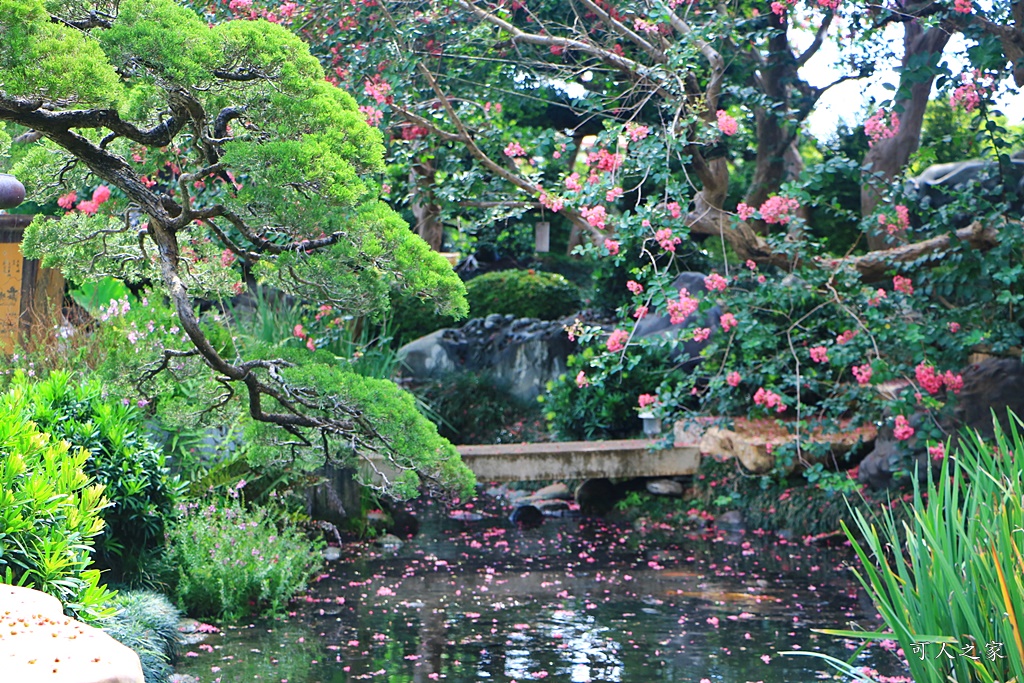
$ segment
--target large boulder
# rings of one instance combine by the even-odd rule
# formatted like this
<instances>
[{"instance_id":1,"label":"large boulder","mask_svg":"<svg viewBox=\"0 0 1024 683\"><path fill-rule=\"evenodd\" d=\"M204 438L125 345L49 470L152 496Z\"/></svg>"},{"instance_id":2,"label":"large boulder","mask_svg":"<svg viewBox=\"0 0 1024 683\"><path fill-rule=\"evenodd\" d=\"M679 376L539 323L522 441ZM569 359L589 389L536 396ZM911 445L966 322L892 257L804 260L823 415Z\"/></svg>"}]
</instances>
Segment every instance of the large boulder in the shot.
<instances>
[{"instance_id":1,"label":"large boulder","mask_svg":"<svg viewBox=\"0 0 1024 683\"><path fill-rule=\"evenodd\" d=\"M1002 169L998 163L992 160L974 159L929 166L919 175L909 180L906 189L908 196L916 199L921 208L938 209L954 201L954 193L973 187L985 195L1001 191L1002 197L1009 200L1016 211L1020 211L1024 202L1024 150L1012 154L1008 166ZM960 222L967 223L974 218L965 215Z\"/></svg>"},{"instance_id":2,"label":"large boulder","mask_svg":"<svg viewBox=\"0 0 1024 683\"><path fill-rule=\"evenodd\" d=\"M2 680L28 683L38 681L57 683L144 683L143 673L138 655L101 630L65 616L60 602L51 596L29 588L5 585L0 587L0 668Z\"/></svg>"},{"instance_id":3,"label":"large boulder","mask_svg":"<svg viewBox=\"0 0 1024 683\"><path fill-rule=\"evenodd\" d=\"M533 400L545 389L546 384L566 371L567 357L577 349L576 343L569 340L562 321L544 321L497 314L471 320L459 329L442 329L407 344L398 351L403 376L415 379L436 379L455 371L487 371L514 396L522 400Z\"/></svg>"}]
</instances>

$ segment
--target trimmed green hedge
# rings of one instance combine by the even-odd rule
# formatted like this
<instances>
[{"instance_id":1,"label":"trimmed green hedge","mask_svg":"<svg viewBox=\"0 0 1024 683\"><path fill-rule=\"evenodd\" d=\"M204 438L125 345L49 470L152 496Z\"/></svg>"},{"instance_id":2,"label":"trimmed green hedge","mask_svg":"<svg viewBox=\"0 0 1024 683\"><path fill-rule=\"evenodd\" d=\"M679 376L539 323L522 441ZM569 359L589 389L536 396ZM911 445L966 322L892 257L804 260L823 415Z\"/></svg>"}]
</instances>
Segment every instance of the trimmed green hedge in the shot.
<instances>
[{"instance_id":1,"label":"trimmed green hedge","mask_svg":"<svg viewBox=\"0 0 1024 683\"><path fill-rule=\"evenodd\" d=\"M555 320L577 312L582 304L579 288L559 274L529 270L507 270L483 274L466 283L467 294L471 317L481 317L492 314L513 315L519 318L536 318L546 320Z\"/></svg>"}]
</instances>

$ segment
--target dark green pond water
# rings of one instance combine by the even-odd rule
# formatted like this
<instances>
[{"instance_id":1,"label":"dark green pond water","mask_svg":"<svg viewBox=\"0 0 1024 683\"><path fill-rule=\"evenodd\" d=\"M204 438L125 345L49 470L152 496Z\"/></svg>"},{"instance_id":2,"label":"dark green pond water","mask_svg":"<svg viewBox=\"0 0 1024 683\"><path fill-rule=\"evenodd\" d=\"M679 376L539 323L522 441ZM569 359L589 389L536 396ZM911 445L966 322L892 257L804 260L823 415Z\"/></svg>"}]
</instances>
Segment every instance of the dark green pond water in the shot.
<instances>
[{"instance_id":1,"label":"dark green pond water","mask_svg":"<svg viewBox=\"0 0 1024 683\"><path fill-rule=\"evenodd\" d=\"M288 619L225 628L185 656L177 671L195 676L202 682L338 683L367 680L393 683L447 681L451 683L549 681L636 683L690 683L801 682L831 678L829 666L815 658L779 654L789 650L823 651L846 660L853 655L853 643L812 632L814 628L848 628L852 622L873 630L875 614L849 570L854 557L847 547L817 549L756 532L677 533L663 529L640 529L599 519L550 518L538 529L522 529L506 521L501 509L475 523L446 519L440 509L421 507L422 532L396 551L352 545L326 571L307 596L297 601ZM881 671L880 681L902 681L902 654L876 645L860 654L857 664Z\"/></svg>"}]
</instances>

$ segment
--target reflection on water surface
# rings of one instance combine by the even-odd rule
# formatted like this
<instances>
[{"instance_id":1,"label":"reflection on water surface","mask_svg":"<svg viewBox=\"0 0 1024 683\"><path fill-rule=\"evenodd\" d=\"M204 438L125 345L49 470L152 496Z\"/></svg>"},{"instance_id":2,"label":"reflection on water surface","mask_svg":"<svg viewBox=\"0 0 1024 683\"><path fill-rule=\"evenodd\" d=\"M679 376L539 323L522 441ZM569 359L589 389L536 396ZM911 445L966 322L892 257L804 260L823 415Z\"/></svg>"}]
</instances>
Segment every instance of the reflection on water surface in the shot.
<instances>
[{"instance_id":1,"label":"reflection on water surface","mask_svg":"<svg viewBox=\"0 0 1024 683\"><path fill-rule=\"evenodd\" d=\"M188 653L178 670L209 682L337 683L367 679L394 683L444 681L453 683L547 681L630 683L692 683L799 682L832 677L821 660L777 654L787 650L822 650L847 660L853 644L811 632L812 628L846 628L852 622L874 629L874 609L861 597L849 567L854 558L848 548L814 548L753 532L657 535L599 519L552 518L536 529L521 529L505 521L500 511L473 522L443 518L437 509L421 507L422 532L396 551L350 545L307 595L295 603L289 619L225 629ZM858 663L892 675L901 671L897 654L875 646L861 655Z\"/></svg>"}]
</instances>

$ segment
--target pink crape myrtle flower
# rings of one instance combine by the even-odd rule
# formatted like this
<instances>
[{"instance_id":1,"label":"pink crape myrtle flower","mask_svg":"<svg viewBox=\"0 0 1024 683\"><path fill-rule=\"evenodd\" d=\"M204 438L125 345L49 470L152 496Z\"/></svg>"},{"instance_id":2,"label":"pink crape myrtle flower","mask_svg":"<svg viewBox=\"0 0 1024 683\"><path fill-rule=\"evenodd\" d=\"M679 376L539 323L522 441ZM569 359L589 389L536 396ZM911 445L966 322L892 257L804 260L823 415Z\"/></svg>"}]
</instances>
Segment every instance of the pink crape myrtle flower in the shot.
<instances>
[{"instance_id":1,"label":"pink crape myrtle flower","mask_svg":"<svg viewBox=\"0 0 1024 683\"><path fill-rule=\"evenodd\" d=\"M722 276L716 273L712 273L704 278L704 282L705 286L708 291L715 291L724 292L728 285L727 280Z\"/></svg>"},{"instance_id":2,"label":"pink crape myrtle flower","mask_svg":"<svg viewBox=\"0 0 1024 683\"><path fill-rule=\"evenodd\" d=\"M93 215L97 213L99 206L95 201L87 200L83 200L78 203L76 207L78 210L87 215Z\"/></svg>"},{"instance_id":3,"label":"pink crape myrtle flower","mask_svg":"<svg viewBox=\"0 0 1024 683\"><path fill-rule=\"evenodd\" d=\"M693 337L694 341L698 342L703 342L707 340L711 334L711 328L698 328L694 330Z\"/></svg>"},{"instance_id":4,"label":"pink crape myrtle flower","mask_svg":"<svg viewBox=\"0 0 1024 683\"><path fill-rule=\"evenodd\" d=\"M620 243L614 240L605 238L604 243L605 248L609 251L610 255L618 255L620 248Z\"/></svg>"},{"instance_id":5,"label":"pink crape myrtle flower","mask_svg":"<svg viewBox=\"0 0 1024 683\"><path fill-rule=\"evenodd\" d=\"M640 125L633 123L628 123L626 126L626 132L632 142L637 142L647 137L649 133L649 128L644 125Z\"/></svg>"},{"instance_id":6,"label":"pink crape myrtle flower","mask_svg":"<svg viewBox=\"0 0 1024 683\"><path fill-rule=\"evenodd\" d=\"M840 345L847 343L853 339L857 334L857 332L853 330L846 330L842 333L836 336L836 343Z\"/></svg>"},{"instance_id":7,"label":"pink crape myrtle flower","mask_svg":"<svg viewBox=\"0 0 1024 683\"><path fill-rule=\"evenodd\" d=\"M699 301L695 298L689 296L689 291L682 287L679 292L679 298L676 300L670 300L667 305L670 318L670 323L674 325L682 323L699 308Z\"/></svg>"},{"instance_id":8,"label":"pink crape myrtle flower","mask_svg":"<svg viewBox=\"0 0 1024 683\"><path fill-rule=\"evenodd\" d=\"M914 428L910 426L906 417L902 415L898 415L895 419L894 437L898 440L903 441L910 439L913 436L915 432Z\"/></svg>"},{"instance_id":9,"label":"pink crape myrtle flower","mask_svg":"<svg viewBox=\"0 0 1024 683\"><path fill-rule=\"evenodd\" d=\"M955 0L954 4L954 8L955 12L963 14L968 14L972 13L973 9L973 4L972 0Z\"/></svg>"},{"instance_id":10,"label":"pink crape myrtle flower","mask_svg":"<svg viewBox=\"0 0 1024 683\"><path fill-rule=\"evenodd\" d=\"M632 294L637 295L641 294L644 290L643 285L633 280L629 280L626 284L627 288Z\"/></svg>"},{"instance_id":11,"label":"pink crape myrtle flower","mask_svg":"<svg viewBox=\"0 0 1024 683\"><path fill-rule=\"evenodd\" d=\"M786 408L785 404L779 395L762 387L755 392L754 399L755 404L770 409L774 409L778 412L784 412Z\"/></svg>"},{"instance_id":12,"label":"pink crape myrtle flower","mask_svg":"<svg viewBox=\"0 0 1024 683\"><path fill-rule=\"evenodd\" d=\"M663 250L674 252L677 244L681 243L681 238L675 236L670 228L664 228L655 232L655 238Z\"/></svg>"},{"instance_id":13,"label":"pink crape myrtle flower","mask_svg":"<svg viewBox=\"0 0 1024 683\"><path fill-rule=\"evenodd\" d=\"M722 134L728 136L735 135L738 131L738 122L724 110L717 110L716 115L718 127Z\"/></svg>"},{"instance_id":14,"label":"pink crape myrtle flower","mask_svg":"<svg viewBox=\"0 0 1024 683\"><path fill-rule=\"evenodd\" d=\"M738 322L733 313L725 313L721 315L719 322L724 332L725 331L727 332L732 328L738 326Z\"/></svg>"},{"instance_id":15,"label":"pink crape myrtle flower","mask_svg":"<svg viewBox=\"0 0 1024 683\"><path fill-rule=\"evenodd\" d=\"M540 196L540 201L543 206L553 212L557 212L561 211L564 205L564 200L556 195L551 195L546 192L542 192Z\"/></svg>"},{"instance_id":16,"label":"pink crape myrtle flower","mask_svg":"<svg viewBox=\"0 0 1024 683\"><path fill-rule=\"evenodd\" d=\"M860 385L865 385L869 384L873 373L872 368L870 364L866 363L858 366L853 366L852 371L854 376Z\"/></svg>"},{"instance_id":17,"label":"pink crape myrtle flower","mask_svg":"<svg viewBox=\"0 0 1024 683\"><path fill-rule=\"evenodd\" d=\"M923 361L915 367L915 377L918 384L930 394L934 395L939 393L943 388L944 383L942 375L936 372L935 367Z\"/></svg>"},{"instance_id":18,"label":"pink crape myrtle flower","mask_svg":"<svg viewBox=\"0 0 1024 683\"><path fill-rule=\"evenodd\" d=\"M786 224L791 220L792 216L800 207L798 200L780 195L775 195L764 202L759 209L762 219L769 224L778 224L782 225Z\"/></svg>"},{"instance_id":19,"label":"pink crape myrtle flower","mask_svg":"<svg viewBox=\"0 0 1024 683\"><path fill-rule=\"evenodd\" d=\"M679 203L674 201L666 203L666 207L669 211L671 218L677 219L681 217L681 208Z\"/></svg>"},{"instance_id":20,"label":"pink crape myrtle flower","mask_svg":"<svg viewBox=\"0 0 1024 683\"><path fill-rule=\"evenodd\" d=\"M73 191L61 196L57 201L58 206L66 210L70 210L72 209L77 198L76 192Z\"/></svg>"},{"instance_id":21,"label":"pink crape myrtle flower","mask_svg":"<svg viewBox=\"0 0 1024 683\"><path fill-rule=\"evenodd\" d=\"M598 205L593 207L585 207L581 208L580 212L590 225L599 229L606 229L607 211L604 206Z\"/></svg>"},{"instance_id":22,"label":"pink crape myrtle flower","mask_svg":"<svg viewBox=\"0 0 1024 683\"><path fill-rule=\"evenodd\" d=\"M577 375L575 381L578 388L583 388L589 386L590 384L589 380L584 372L581 370Z\"/></svg>"},{"instance_id":23,"label":"pink crape myrtle flower","mask_svg":"<svg viewBox=\"0 0 1024 683\"><path fill-rule=\"evenodd\" d=\"M567 189L573 192L579 192L583 190L583 186L579 181L580 178L579 173L574 172L566 178L564 182Z\"/></svg>"},{"instance_id":24,"label":"pink crape myrtle flower","mask_svg":"<svg viewBox=\"0 0 1024 683\"><path fill-rule=\"evenodd\" d=\"M726 377L726 382L729 386L733 387L737 387L741 383L742 379L741 375L737 371L733 371L728 373Z\"/></svg>"},{"instance_id":25,"label":"pink crape myrtle flower","mask_svg":"<svg viewBox=\"0 0 1024 683\"><path fill-rule=\"evenodd\" d=\"M827 363L829 360L827 353L827 348L824 346L817 346L810 349L810 356L813 361L817 363Z\"/></svg>"},{"instance_id":26,"label":"pink crape myrtle flower","mask_svg":"<svg viewBox=\"0 0 1024 683\"><path fill-rule=\"evenodd\" d=\"M864 125L865 133L869 139L869 147L881 140L895 137L899 130L899 120L898 116L895 112L889 113L889 120L886 122L886 112L883 110L878 110L872 116L868 118Z\"/></svg>"},{"instance_id":27,"label":"pink crape myrtle flower","mask_svg":"<svg viewBox=\"0 0 1024 683\"><path fill-rule=\"evenodd\" d=\"M654 395L645 393L638 396L638 404L640 409L643 410L649 406L654 405L657 401L657 397Z\"/></svg>"},{"instance_id":28,"label":"pink crape myrtle flower","mask_svg":"<svg viewBox=\"0 0 1024 683\"><path fill-rule=\"evenodd\" d=\"M518 141L512 141L504 149L504 154L510 158L514 158L526 156L526 151L520 144Z\"/></svg>"},{"instance_id":29,"label":"pink crape myrtle flower","mask_svg":"<svg viewBox=\"0 0 1024 683\"><path fill-rule=\"evenodd\" d=\"M750 220L756 212L755 208L748 205L746 203L740 202L737 206L736 211L741 220L746 221ZM750 264L752 261L748 261Z\"/></svg>"},{"instance_id":30,"label":"pink crape myrtle flower","mask_svg":"<svg viewBox=\"0 0 1024 683\"><path fill-rule=\"evenodd\" d=\"M961 327L960 323L954 321L949 323L948 326L949 331L954 334L960 331Z\"/></svg>"},{"instance_id":31,"label":"pink crape myrtle flower","mask_svg":"<svg viewBox=\"0 0 1024 683\"><path fill-rule=\"evenodd\" d=\"M111 192L108 186L104 185L100 185L93 191L92 200L95 204L100 205L108 201L111 195Z\"/></svg>"},{"instance_id":32,"label":"pink crape myrtle flower","mask_svg":"<svg viewBox=\"0 0 1024 683\"><path fill-rule=\"evenodd\" d=\"M945 456L945 449L944 444L941 443L934 446L928 447L928 452L931 458L935 461L941 461Z\"/></svg>"},{"instance_id":33,"label":"pink crape myrtle flower","mask_svg":"<svg viewBox=\"0 0 1024 683\"><path fill-rule=\"evenodd\" d=\"M911 279L910 278L897 275L893 279L893 284L896 291L901 292L909 296L913 295L914 291Z\"/></svg>"},{"instance_id":34,"label":"pink crape myrtle flower","mask_svg":"<svg viewBox=\"0 0 1024 683\"><path fill-rule=\"evenodd\" d=\"M640 305L634 310L633 317L638 320L642 319L648 314L649 310L648 305Z\"/></svg>"},{"instance_id":35,"label":"pink crape myrtle flower","mask_svg":"<svg viewBox=\"0 0 1024 683\"><path fill-rule=\"evenodd\" d=\"M626 330L616 329L609 336L606 342L606 346L609 351L614 352L620 351L625 348L625 344L628 340L629 334Z\"/></svg>"},{"instance_id":36,"label":"pink crape myrtle flower","mask_svg":"<svg viewBox=\"0 0 1024 683\"><path fill-rule=\"evenodd\" d=\"M606 201L610 203L623 196L624 192L622 188L616 186L607 191L605 197Z\"/></svg>"}]
</instances>

